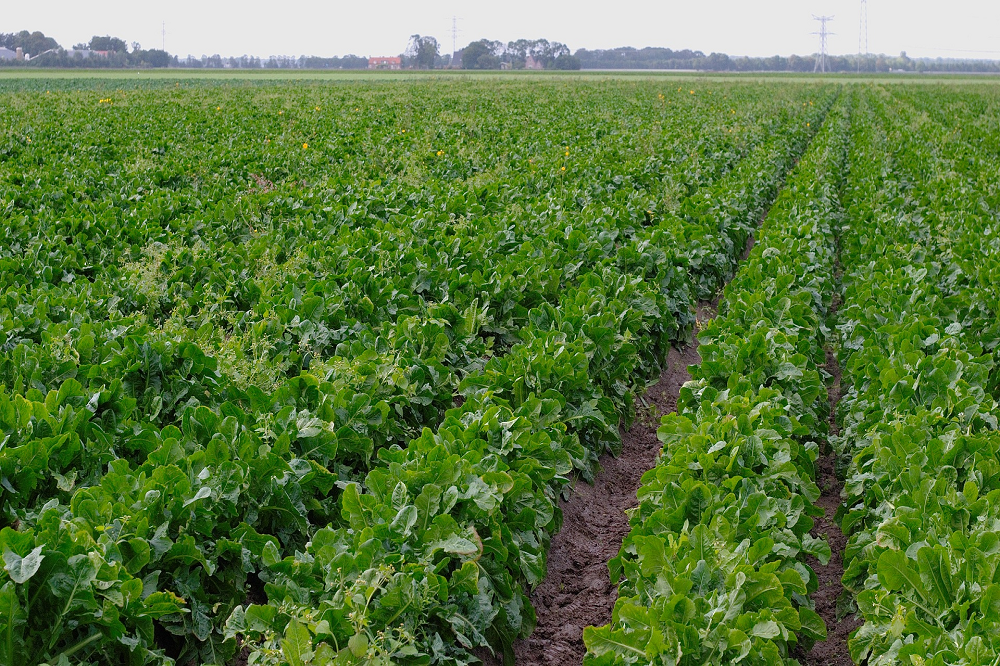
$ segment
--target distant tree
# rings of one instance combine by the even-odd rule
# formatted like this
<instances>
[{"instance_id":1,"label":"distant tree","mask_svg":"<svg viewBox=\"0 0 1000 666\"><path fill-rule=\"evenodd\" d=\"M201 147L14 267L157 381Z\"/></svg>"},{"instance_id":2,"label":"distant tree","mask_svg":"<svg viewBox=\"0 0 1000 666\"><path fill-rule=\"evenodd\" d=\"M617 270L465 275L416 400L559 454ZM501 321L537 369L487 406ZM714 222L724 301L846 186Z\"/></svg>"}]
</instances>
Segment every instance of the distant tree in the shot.
<instances>
[{"instance_id":1,"label":"distant tree","mask_svg":"<svg viewBox=\"0 0 1000 666\"><path fill-rule=\"evenodd\" d=\"M481 56L490 55L490 51L486 44L486 40L479 40L468 45L462 51L462 67L465 69L479 69L478 63Z\"/></svg>"},{"instance_id":2,"label":"distant tree","mask_svg":"<svg viewBox=\"0 0 1000 666\"><path fill-rule=\"evenodd\" d=\"M438 56L440 48L438 41L434 37L415 34L410 37L409 43L404 55L409 64L419 69L433 69Z\"/></svg>"},{"instance_id":3,"label":"distant tree","mask_svg":"<svg viewBox=\"0 0 1000 666\"><path fill-rule=\"evenodd\" d=\"M472 69L485 70L495 70L501 68L501 61L499 57L491 53L484 53L477 58L475 65Z\"/></svg>"},{"instance_id":4,"label":"distant tree","mask_svg":"<svg viewBox=\"0 0 1000 666\"><path fill-rule=\"evenodd\" d=\"M90 40L89 49L97 51L124 52L127 51L127 45L124 40L116 37L106 36L95 36Z\"/></svg>"},{"instance_id":5,"label":"distant tree","mask_svg":"<svg viewBox=\"0 0 1000 666\"><path fill-rule=\"evenodd\" d=\"M59 45L53 38L45 36L41 31L30 32L26 30L16 33L0 34L0 46L13 50L21 47L26 54L37 55L49 50L59 48Z\"/></svg>"},{"instance_id":6,"label":"distant tree","mask_svg":"<svg viewBox=\"0 0 1000 666\"><path fill-rule=\"evenodd\" d=\"M351 54L340 58L340 67L343 69L366 69L368 66L368 58Z\"/></svg>"},{"instance_id":7,"label":"distant tree","mask_svg":"<svg viewBox=\"0 0 1000 666\"><path fill-rule=\"evenodd\" d=\"M687 50L674 51L668 48L650 47L639 49L632 47L622 47L613 49L589 51L585 49L578 50L575 54L580 60L584 69L695 69L695 60L706 57L703 52Z\"/></svg>"},{"instance_id":8,"label":"distant tree","mask_svg":"<svg viewBox=\"0 0 1000 666\"><path fill-rule=\"evenodd\" d=\"M731 62L729 56L725 54L712 52L707 58L702 59L699 63L699 68L715 71L725 71L731 69Z\"/></svg>"},{"instance_id":9,"label":"distant tree","mask_svg":"<svg viewBox=\"0 0 1000 666\"><path fill-rule=\"evenodd\" d=\"M558 70L581 70L581 60L575 56L567 54L561 54L552 61L552 68Z\"/></svg>"},{"instance_id":10,"label":"distant tree","mask_svg":"<svg viewBox=\"0 0 1000 666\"><path fill-rule=\"evenodd\" d=\"M505 55L505 47L501 42L483 39L468 45L462 52L462 68L467 69L499 69Z\"/></svg>"},{"instance_id":11,"label":"distant tree","mask_svg":"<svg viewBox=\"0 0 1000 666\"><path fill-rule=\"evenodd\" d=\"M559 42L550 42L544 39L531 40L522 39L508 43L501 58L505 62L509 62L516 69L524 68L528 55L542 63L544 67L552 67L556 59L563 55L570 56L570 50L566 45Z\"/></svg>"},{"instance_id":12,"label":"distant tree","mask_svg":"<svg viewBox=\"0 0 1000 666\"><path fill-rule=\"evenodd\" d=\"M139 52L143 64L150 67L157 68L165 68L170 66L171 62L171 57L169 53L163 50L155 49L148 50Z\"/></svg>"}]
</instances>

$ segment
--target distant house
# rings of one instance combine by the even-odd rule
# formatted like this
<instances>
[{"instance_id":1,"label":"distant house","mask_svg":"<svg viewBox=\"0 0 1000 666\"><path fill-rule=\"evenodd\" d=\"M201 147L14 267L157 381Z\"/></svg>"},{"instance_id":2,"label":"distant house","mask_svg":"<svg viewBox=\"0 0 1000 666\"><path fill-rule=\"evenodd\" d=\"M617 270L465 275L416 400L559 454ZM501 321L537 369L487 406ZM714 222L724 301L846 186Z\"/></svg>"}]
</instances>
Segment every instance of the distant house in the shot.
<instances>
[{"instance_id":1,"label":"distant house","mask_svg":"<svg viewBox=\"0 0 1000 666\"><path fill-rule=\"evenodd\" d=\"M385 70L400 70L402 66L402 61L400 57L370 57L368 64L368 69Z\"/></svg>"},{"instance_id":2,"label":"distant house","mask_svg":"<svg viewBox=\"0 0 1000 666\"><path fill-rule=\"evenodd\" d=\"M17 55L15 51L8 49L4 47L0 47L0 60L8 61L16 59Z\"/></svg>"},{"instance_id":3,"label":"distant house","mask_svg":"<svg viewBox=\"0 0 1000 666\"><path fill-rule=\"evenodd\" d=\"M532 55L528 55L525 61L525 69L532 70L541 70L545 68L541 60L536 59Z\"/></svg>"}]
</instances>

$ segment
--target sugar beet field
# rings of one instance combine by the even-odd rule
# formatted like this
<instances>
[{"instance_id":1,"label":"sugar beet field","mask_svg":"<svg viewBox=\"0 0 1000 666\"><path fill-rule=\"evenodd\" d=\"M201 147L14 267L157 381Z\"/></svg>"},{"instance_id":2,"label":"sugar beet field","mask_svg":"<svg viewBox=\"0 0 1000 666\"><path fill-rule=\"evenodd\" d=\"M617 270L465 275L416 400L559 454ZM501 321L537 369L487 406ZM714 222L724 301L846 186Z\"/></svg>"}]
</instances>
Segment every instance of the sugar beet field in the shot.
<instances>
[{"instance_id":1,"label":"sugar beet field","mask_svg":"<svg viewBox=\"0 0 1000 666\"><path fill-rule=\"evenodd\" d=\"M564 665L827 664L997 666L1000 655L1000 88L992 83L895 85L822 79L741 81L686 78L412 78L331 82L33 79L0 82L0 665Z\"/></svg>"}]
</instances>

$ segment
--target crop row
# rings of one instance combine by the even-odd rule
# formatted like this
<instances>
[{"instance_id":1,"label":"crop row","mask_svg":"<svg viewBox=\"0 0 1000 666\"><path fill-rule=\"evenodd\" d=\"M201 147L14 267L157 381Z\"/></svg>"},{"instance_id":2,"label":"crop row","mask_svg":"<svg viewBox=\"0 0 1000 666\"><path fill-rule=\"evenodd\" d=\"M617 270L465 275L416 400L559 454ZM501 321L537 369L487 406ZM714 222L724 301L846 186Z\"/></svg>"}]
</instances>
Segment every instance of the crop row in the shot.
<instances>
[{"instance_id":1,"label":"crop row","mask_svg":"<svg viewBox=\"0 0 1000 666\"><path fill-rule=\"evenodd\" d=\"M835 241L833 228L839 216L838 192L850 119L847 95L838 102L767 216L754 249L724 293L720 313L699 335L702 364L691 367L693 380L682 388L677 414L665 416L658 434L664 446L657 465L643 477L630 533L609 568L620 590L610 626L585 629L586 664L626 664L781 663L790 660L794 646L825 637L824 621L814 612L808 595L816 590L817 578L804 559L811 554L824 563L831 554L827 543L810 535L819 491L814 480L814 463L827 432L828 405L824 379L825 318L834 292Z\"/></svg>"},{"instance_id":2,"label":"crop row","mask_svg":"<svg viewBox=\"0 0 1000 666\"><path fill-rule=\"evenodd\" d=\"M841 363L847 390L841 403L842 451L850 460L840 520L850 539L845 552L844 583L865 622L849 641L853 660L873 664L995 664L1000 656L1000 587L997 583L1000 513L1000 435L997 418L997 357L1000 332L997 309L1000 268L995 184L983 176L996 170L996 161L975 121L964 138L920 110L941 104L930 94L909 94L901 101L880 90L866 96L853 127L845 203L851 213L843 231L843 307L840 312ZM949 124L973 119L961 108Z\"/></svg>"},{"instance_id":3,"label":"crop row","mask_svg":"<svg viewBox=\"0 0 1000 666\"><path fill-rule=\"evenodd\" d=\"M18 98L28 125L9 129L0 152L4 170L0 379L0 552L0 657L13 663L79 659L118 663L227 662L240 641L251 641L251 662L324 663L336 652L345 660L463 663L476 646L505 650L534 623L524 590L544 575L546 543L561 520L555 500L574 471L588 475L597 454L618 444L618 424L630 421L632 395L656 372L669 344L691 325L690 304L726 279L757 220L829 105L830 91L806 89L755 101L742 87L720 87L695 95L587 91L586 110L654 115L664 132L626 132L634 118L596 125L568 104L498 106L541 93L457 94L435 108L432 89L368 90L362 106L355 92L299 91L292 105L260 90L128 93L93 113L80 93L30 107ZM524 120L551 107L539 139ZM711 112L725 120L709 130L695 130ZM641 140L671 145L649 153ZM322 115L327 101L339 105L336 116ZM644 163L618 152L633 147ZM729 138L745 122L747 137Z\"/></svg>"},{"instance_id":4,"label":"crop row","mask_svg":"<svg viewBox=\"0 0 1000 666\"><path fill-rule=\"evenodd\" d=\"M380 453L388 469L374 469L364 481L367 495L350 486L342 503L348 526L321 530L305 551L271 565L272 582L267 586L268 604L237 609L227 626L229 636L246 635L256 640L251 653L261 664L288 658L286 645L293 633L303 639L317 663L338 651L380 663L418 663L427 657L450 663L466 663L469 648L494 648L510 659L513 640L531 631L535 621L526 591L544 577L547 542L562 520L556 503L590 430L601 400L612 394L600 368L621 363L631 344L608 353L600 346L614 320L606 318L607 306L593 299L600 291L596 280L577 293L568 292L562 303L582 305L605 318L588 328L586 318L549 305L531 310L518 344L461 383L464 404L449 413L437 432L427 431L403 450ZM769 153L766 161L746 160L713 193L712 230L702 236L710 251L732 265L802 143ZM649 250L670 252L679 239L660 239ZM619 381L651 376L645 369L634 365ZM619 402L615 417L598 425L616 428L624 413ZM663 283L645 268L631 279ZM726 275L724 265L710 278L716 286ZM693 291L708 277L694 273ZM363 604L352 603L360 590L366 590ZM626 338L641 346L642 338L626 333Z\"/></svg>"}]
</instances>

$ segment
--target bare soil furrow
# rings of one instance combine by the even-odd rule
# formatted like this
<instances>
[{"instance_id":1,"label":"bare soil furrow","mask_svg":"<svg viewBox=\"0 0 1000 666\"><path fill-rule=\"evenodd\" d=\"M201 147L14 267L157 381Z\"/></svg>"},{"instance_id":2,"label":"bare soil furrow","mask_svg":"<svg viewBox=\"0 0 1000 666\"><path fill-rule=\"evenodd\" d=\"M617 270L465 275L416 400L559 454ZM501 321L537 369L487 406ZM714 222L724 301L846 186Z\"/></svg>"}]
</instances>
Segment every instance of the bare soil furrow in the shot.
<instances>
[{"instance_id":1,"label":"bare soil furrow","mask_svg":"<svg viewBox=\"0 0 1000 666\"><path fill-rule=\"evenodd\" d=\"M808 563L817 574L819 586L813 597L816 611L826 623L828 635L826 640L815 644L810 651L800 656L803 665L820 666L854 666L849 654L847 641L851 633L862 624L854 615L838 619L838 601L843 591L843 555L847 540L834 518L841 501L842 482L836 475L835 453L830 445L826 444L817 465L817 483L823 493L816 504L824 510L824 516L817 518L812 534L816 537L826 537L832 551L831 560L824 566L810 556ZM830 434L835 437L839 432L836 416L841 393L841 370L833 349L826 348L826 370L834 377L828 389L830 405ZM838 304L835 299L834 314Z\"/></svg>"},{"instance_id":2,"label":"bare soil furrow","mask_svg":"<svg viewBox=\"0 0 1000 666\"><path fill-rule=\"evenodd\" d=\"M611 621L611 612L619 590L610 580L607 562L616 555L629 528L626 511L637 504L637 491L642 475L654 466L661 446L656 436L660 416L675 411L680 387L691 378L686 366L700 363L695 340L685 347L671 349L665 367L657 383L647 389L644 398L650 409L641 413L631 430L623 434L623 446L620 456L605 455L600 459L601 470L592 486L578 480L569 501L561 502L565 520L561 531L554 536L549 553L547 578L532 592L531 599L538 616L538 626L530 637L515 644L516 663L523 665L558 666L581 663L585 652L582 636L584 626L605 624Z\"/></svg>"}]
</instances>

